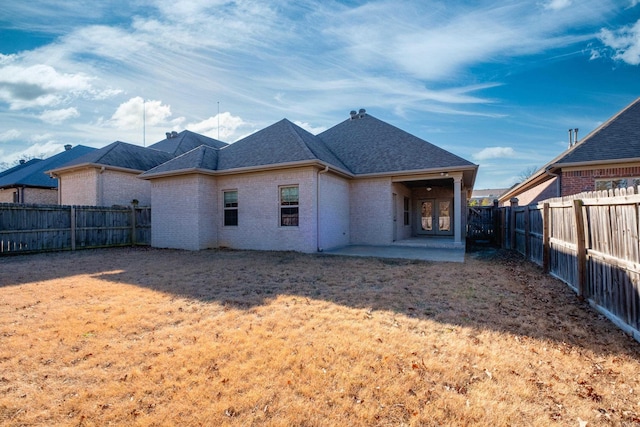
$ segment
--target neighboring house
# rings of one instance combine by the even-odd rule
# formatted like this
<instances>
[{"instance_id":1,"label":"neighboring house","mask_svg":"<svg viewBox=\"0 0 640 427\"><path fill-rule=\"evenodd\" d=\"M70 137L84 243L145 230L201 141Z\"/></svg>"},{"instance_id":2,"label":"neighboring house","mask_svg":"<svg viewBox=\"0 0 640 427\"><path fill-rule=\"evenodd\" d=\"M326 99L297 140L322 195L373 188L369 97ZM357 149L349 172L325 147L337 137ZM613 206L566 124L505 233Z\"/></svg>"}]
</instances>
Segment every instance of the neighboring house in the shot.
<instances>
[{"instance_id":1,"label":"neighboring house","mask_svg":"<svg viewBox=\"0 0 640 427\"><path fill-rule=\"evenodd\" d=\"M141 177L151 183L152 218L152 246L195 250L219 247L266 250L289 250L312 252L354 244L383 245L414 236L446 237L457 245L464 245L466 200L470 197L478 166L361 111L345 121L316 136L285 119L223 148L201 146L143 173Z\"/></svg>"},{"instance_id":2,"label":"neighboring house","mask_svg":"<svg viewBox=\"0 0 640 427\"><path fill-rule=\"evenodd\" d=\"M493 205L495 199L496 201L500 196L510 189L505 188L500 189L487 189L473 190L469 203L470 206L488 206Z\"/></svg>"},{"instance_id":3,"label":"neighboring house","mask_svg":"<svg viewBox=\"0 0 640 427\"><path fill-rule=\"evenodd\" d=\"M640 97L592 132L581 141L575 141L570 130L569 148L523 182L517 185L501 196L499 200L502 205L509 206L511 198L517 198L519 205L531 204L553 197L566 196L588 191L605 190L640 185Z\"/></svg>"},{"instance_id":4,"label":"neighboring house","mask_svg":"<svg viewBox=\"0 0 640 427\"><path fill-rule=\"evenodd\" d=\"M65 205L79 205L98 206L127 205L135 203L148 207L151 203L150 183L137 178L140 174L173 158L197 147L203 145L219 148L226 146L225 143L186 130L179 133L175 132L167 133L167 138L146 148L118 141L72 161L49 170L51 175L57 177L60 182L58 203Z\"/></svg>"},{"instance_id":5,"label":"neighboring house","mask_svg":"<svg viewBox=\"0 0 640 427\"><path fill-rule=\"evenodd\" d=\"M53 179L45 172L50 169L73 160L96 149L80 145L74 147L66 144L64 151L46 159L34 159L27 161L22 161L19 165L0 173L0 202L7 203L50 204L57 204L59 183L57 179Z\"/></svg>"}]
</instances>

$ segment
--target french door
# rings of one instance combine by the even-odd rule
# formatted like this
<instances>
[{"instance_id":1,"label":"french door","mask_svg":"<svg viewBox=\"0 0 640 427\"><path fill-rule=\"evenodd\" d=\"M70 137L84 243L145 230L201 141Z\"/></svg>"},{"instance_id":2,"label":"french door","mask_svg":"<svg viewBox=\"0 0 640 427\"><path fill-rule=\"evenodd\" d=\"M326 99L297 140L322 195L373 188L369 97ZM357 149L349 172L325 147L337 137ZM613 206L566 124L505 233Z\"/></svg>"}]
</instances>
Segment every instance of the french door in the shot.
<instances>
[{"instance_id":1,"label":"french door","mask_svg":"<svg viewBox=\"0 0 640 427\"><path fill-rule=\"evenodd\" d=\"M419 217L417 234L432 235L453 235L453 223L452 219L453 209L453 199L447 198L443 199L427 199L419 200L418 212Z\"/></svg>"}]
</instances>

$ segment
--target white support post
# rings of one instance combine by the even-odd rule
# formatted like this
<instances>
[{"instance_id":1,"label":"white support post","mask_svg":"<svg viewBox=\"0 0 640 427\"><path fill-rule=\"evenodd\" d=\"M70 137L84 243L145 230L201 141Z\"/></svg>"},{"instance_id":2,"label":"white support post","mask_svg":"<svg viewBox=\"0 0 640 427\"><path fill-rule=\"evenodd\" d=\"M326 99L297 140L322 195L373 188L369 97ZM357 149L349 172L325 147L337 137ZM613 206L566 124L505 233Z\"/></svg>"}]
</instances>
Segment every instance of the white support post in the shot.
<instances>
[{"instance_id":1,"label":"white support post","mask_svg":"<svg viewBox=\"0 0 640 427\"><path fill-rule=\"evenodd\" d=\"M454 185L454 244L462 244L462 222L461 189L461 185L462 177L453 177Z\"/></svg>"}]
</instances>

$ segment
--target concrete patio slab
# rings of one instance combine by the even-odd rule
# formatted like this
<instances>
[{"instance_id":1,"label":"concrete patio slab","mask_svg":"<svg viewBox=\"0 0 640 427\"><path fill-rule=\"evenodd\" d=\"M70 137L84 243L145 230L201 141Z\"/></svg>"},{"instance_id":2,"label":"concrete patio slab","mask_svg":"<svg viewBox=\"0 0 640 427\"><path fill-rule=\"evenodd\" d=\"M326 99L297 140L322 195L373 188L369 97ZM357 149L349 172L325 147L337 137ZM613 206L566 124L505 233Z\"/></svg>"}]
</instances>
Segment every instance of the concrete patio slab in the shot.
<instances>
[{"instance_id":1,"label":"concrete patio slab","mask_svg":"<svg viewBox=\"0 0 640 427\"><path fill-rule=\"evenodd\" d=\"M465 250L464 246L458 247L424 247L402 246L398 245L394 246L379 246L357 245L352 245L344 247L325 251L323 253L329 255L357 256L366 257L391 258L429 261L450 262L456 262L463 263L465 259Z\"/></svg>"}]
</instances>

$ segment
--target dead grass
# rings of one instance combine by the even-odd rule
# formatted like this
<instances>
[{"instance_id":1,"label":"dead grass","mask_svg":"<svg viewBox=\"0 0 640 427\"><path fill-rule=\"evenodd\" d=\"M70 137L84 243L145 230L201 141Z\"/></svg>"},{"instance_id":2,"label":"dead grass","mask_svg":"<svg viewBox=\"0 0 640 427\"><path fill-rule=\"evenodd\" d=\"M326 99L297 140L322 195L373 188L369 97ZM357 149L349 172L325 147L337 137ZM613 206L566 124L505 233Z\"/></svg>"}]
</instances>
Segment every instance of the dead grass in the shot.
<instances>
[{"instance_id":1,"label":"dead grass","mask_svg":"<svg viewBox=\"0 0 640 427\"><path fill-rule=\"evenodd\" d=\"M561 282L542 275L539 269L514 256L499 253L494 256L470 255L465 265L243 251L206 251L196 253L164 250L116 249L12 257L0 259L0 425L230 425L307 426L570 425L640 425L640 346L582 303Z\"/></svg>"}]
</instances>

